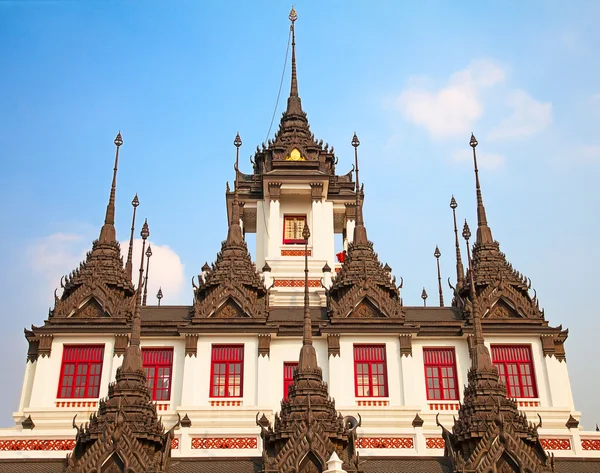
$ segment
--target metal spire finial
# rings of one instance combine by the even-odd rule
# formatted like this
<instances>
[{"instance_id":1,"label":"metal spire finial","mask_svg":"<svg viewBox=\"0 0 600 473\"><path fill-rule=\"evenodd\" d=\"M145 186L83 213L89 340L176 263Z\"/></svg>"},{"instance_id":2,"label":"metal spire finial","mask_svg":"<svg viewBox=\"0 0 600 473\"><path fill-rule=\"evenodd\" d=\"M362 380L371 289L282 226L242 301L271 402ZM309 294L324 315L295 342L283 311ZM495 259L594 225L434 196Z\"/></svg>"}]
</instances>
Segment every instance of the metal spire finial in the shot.
<instances>
[{"instance_id":1,"label":"metal spire finial","mask_svg":"<svg viewBox=\"0 0 600 473\"><path fill-rule=\"evenodd\" d=\"M113 176L109 200L106 211L105 220L100 233L99 241L103 243L113 242L116 241L116 231L114 226L115 220L115 206L116 184L118 166L119 152L120 146L123 144L123 140L120 131L119 132L114 140L116 148L115 160L114 163Z\"/></svg>"},{"instance_id":2,"label":"metal spire finial","mask_svg":"<svg viewBox=\"0 0 600 473\"><path fill-rule=\"evenodd\" d=\"M478 172L478 166L477 164L476 149L478 142L472 132L471 138L469 143L473 150L474 169L476 181L477 211L478 226L477 233L477 243L493 243L493 240L490 228L488 227L486 213L483 203Z\"/></svg>"},{"instance_id":3,"label":"metal spire finial","mask_svg":"<svg viewBox=\"0 0 600 473\"><path fill-rule=\"evenodd\" d=\"M240 206L238 198L238 190L239 178L238 174L239 154L239 150L242 144L242 141L238 133L237 133L233 143L236 148L236 165L235 163L236 178L234 192L234 197L232 205L231 220L229 227L227 239L228 243L240 244L243 240L242 231L240 225Z\"/></svg>"},{"instance_id":4,"label":"metal spire finial","mask_svg":"<svg viewBox=\"0 0 600 473\"><path fill-rule=\"evenodd\" d=\"M460 289L464 283L464 268L461 255L460 248L457 226L456 217L456 213L457 203L453 195L450 202L450 207L453 213L453 218L455 238L456 261L457 283L457 287L460 291Z\"/></svg>"},{"instance_id":5,"label":"metal spire finial","mask_svg":"<svg viewBox=\"0 0 600 473\"><path fill-rule=\"evenodd\" d=\"M129 246L128 251L128 255L126 265L126 271L132 281L132 266L133 250L134 234L135 228L136 210L139 205L139 201L137 193L136 193L131 203L133 210L132 224L131 229Z\"/></svg>"},{"instance_id":6,"label":"metal spire finial","mask_svg":"<svg viewBox=\"0 0 600 473\"><path fill-rule=\"evenodd\" d=\"M441 278L440 263L439 258L440 260L441 253L437 245L436 246L434 253L434 257L436 258L437 267L438 281L439 297L440 303L440 307L444 306L443 294Z\"/></svg>"},{"instance_id":7,"label":"metal spire finial","mask_svg":"<svg viewBox=\"0 0 600 473\"><path fill-rule=\"evenodd\" d=\"M298 97L298 89L296 69L295 43L295 21L297 20L298 16L293 6L289 15L291 23L290 27L292 35L292 68L291 87L290 96L294 97Z\"/></svg>"},{"instance_id":8,"label":"metal spire finial","mask_svg":"<svg viewBox=\"0 0 600 473\"><path fill-rule=\"evenodd\" d=\"M236 155L235 170L236 174L235 183L235 191L237 192L238 185L239 181L239 148L241 147L242 143L241 137L240 136L238 131L237 133L233 143L236 148Z\"/></svg>"},{"instance_id":9,"label":"metal spire finial","mask_svg":"<svg viewBox=\"0 0 600 473\"><path fill-rule=\"evenodd\" d=\"M428 297L428 295L424 287L423 288L421 295L422 300L423 298L424 307L426 307L427 306L426 301Z\"/></svg>"},{"instance_id":10,"label":"metal spire finial","mask_svg":"<svg viewBox=\"0 0 600 473\"><path fill-rule=\"evenodd\" d=\"M158 292L156 296L158 300L158 305L160 308L161 303L161 299L163 298L162 288L160 286Z\"/></svg>"},{"instance_id":11,"label":"metal spire finial","mask_svg":"<svg viewBox=\"0 0 600 473\"><path fill-rule=\"evenodd\" d=\"M358 156L357 148L361 144L355 132L354 134L351 143L354 148L355 160L356 184L355 190L356 192L356 224L354 230L354 238L353 240L354 244L367 244L368 240L365 225L364 227L363 208L363 188L360 187L359 179Z\"/></svg>"},{"instance_id":12,"label":"metal spire finial","mask_svg":"<svg viewBox=\"0 0 600 473\"><path fill-rule=\"evenodd\" d=\"M143 367L140 345L141 331L141 318L142 290L144 270L144 261L146 241L150 234L148 224L146 219L140 233L143 241L138 281L136 292L135 306L132 321L131 335L128 348L125 353L123 363L120 369L131 372L141 371Z\"/></svg>"},{"instance_id":13,"label":"metal spire finial","mask_svg":"<svg viewBox=\"0 0 600 473\"><path fill-rule=\"evenodd\" d=\"M302 234L302 238L304 239L305 247L304 251L305 261L305 266L304 270L305 274L304 283L304 322L303 345L312 345L312 330L310 314L309 296L308 279L309 270L308 269L308 240L310 236L310 231L307 223L305 222Z\"/></svg>"},{"instance_id":14,"label":"metal spire finial","mask_svg":"<svg viewBox=\"0 0 600 473\"><path fill-rule=\"evenodd\" d=\"M148 284L149 270L149 261L152 254L151 246L149 245L147 250L146 250L145 254L147 258L147 264L145 277L144 284L144 291L142 305L146 307L147 297Z\"/></svg>"}]
</instances>

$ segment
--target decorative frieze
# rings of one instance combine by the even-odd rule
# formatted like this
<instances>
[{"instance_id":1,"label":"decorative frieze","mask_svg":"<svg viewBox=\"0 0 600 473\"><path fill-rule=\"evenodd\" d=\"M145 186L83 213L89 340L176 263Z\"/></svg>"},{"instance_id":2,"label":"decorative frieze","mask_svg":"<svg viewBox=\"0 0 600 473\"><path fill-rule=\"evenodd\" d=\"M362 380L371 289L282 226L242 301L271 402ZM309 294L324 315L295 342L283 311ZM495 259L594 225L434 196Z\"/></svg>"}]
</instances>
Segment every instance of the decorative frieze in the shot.
<instances>
[{"instance_id":1,"label":"decorative frieze","mask_svg":"<svg viewBox=\"0 0 600 473\"><path fill-rule=\"evenodd\" d=\"M40 334L39 340L38 355L44 357L50 357L51 353L53 338L53 334Z\"/></svg>"},{"instance_id":2,"label":"decorative frieze","mask_svg":"<svg viewBox=\"0 0 600 473\"><path fill-rule=\"evenodd\" d=\"M191 449L253 449L257 448L257 437L200 437L200 438L191 438Z\"/></svg>"},{"instance_id":3,"label":"decorative frieze","mask_svg":"<svg viewBox=\"0 0 600 473\"><path fill-rule=\"evenodd\" d=\"M281 251L281 256L299 256L303 257L306 255L310 257L311 255L312 257L312 252L310 249L306 251L303 249L284 249L282 250Z\"/></svg>"},{"instance_id":4,"label":"decorative frieze","mask_svg":"<svg viewBox=\"0 0 600 473\"><path fill-rule=\"evenodd\" d=\"M357 439L356 446L359 448L396 449L414 449L414 441L412 437L362 437Z\"/></svg>"},{"instance_id":5,"label":"decorative frieze","mask_svg":"<svg viewBox=\"0 0 600 473\"><path fill-rule=\"evenodd\" d=\"M224 401L216 400L211 400L210 402L210 406L213 407L237 407L242 406L242 401L240 400L235 400L237 401L231 400Z\"/></svg>"},{"instance_id":6,"label":"decorative frieze","mask_svg":"<svg viewBox=\"0 0 600 473\"><path fill-rule=\"evenodd\" d=\"M400 348L400 352L401 356L412 356L412 334L400 334L399 337Z\"/></svg>"},{"instance_id":7,"label":"decorative frieze","mask_svg":"<svg viewBox=\"0 0 600 473\"><path fill-rule=\"evenodd\" d=\"M453 410L458 411L460 406L459 407L459 403L430 403L429 405L429 409L434 411Z\"/></svg>"},{"instance_id":8,"label":"decorative frieze","mask_svg":"<svg viewBox=\"0 0 600 473\"><path fill-rule=\"evenodd\" d=\"M540 439L541 444L545 450L571 450L571 444L570 439L566 438L546 438L544 439Z\"/></svg>"},{"instance_id":9,"label":"decorative frieze","mask_svg":"<svg viewBox=\"0 0 600 473\"><path fill-rule=\"evenodd\" d=\"M389 401L385 400L358 400L357 402L358 406L365 407L382 407L387 406L389 405Z\"/></svg>"},{"instance_id":10,"label":"decorative frieze","mask_svg":"<svg viewBox=\"0 0 600 473\"><path fill-rule=\"evenodd\" d=\"M270 352L271 334L258 334L258 356L268 357L270 356Z\"/></svg>"},{"instance_id":11,"label":"decorative frieze","mask_svg":"<svg viewBox=\"0 0 600 473\"><path fill-rule=\"evenodd\" d=\"M83 408L87 409L92 408L96 408L98 404L96 401L55 401L55 407L60 408Z\"/></svg>"},{"instance_id":12,"label":"decorative frieze","mask_svg":"<svg viewBox=\"0 0 600 473\"><path fill-rule=\"evenodd\" d=\"M75 439L7 439L5 440L0 440L0 451L66 451L73 450L76 442Z\"/></svg>"},{"instance_id":13,"label":"decorative frieze","mask_svg":"<svg viewBox=\"0 0 600 473\"><path fill-rule=\"evenodd\" d=\"M302 288L304 288L304 279L276 279L274 282L274 286L277 287ZM308 287L316 288L321 287L321 281L317 279L308 279Z\"/></svg>"},{"instance_id":14,"label":"decorative frieze","mask_svg":"<svg viewBox=\"0 0 600 473\"><path fill-rule=\"evenodd\" d=\"M179 447L179 438L173 438L171 442L171 449L173 450L177 450Z\"/></svg>"},{"instance_id":15,"label":"decorative frieze","mask_svg":"<svg viewBox=\"0 0 600 473\"><path fill-rule=\"evenodd\" d=\"M327 336L328 348L328 357L335 356L340 356L340 335L338 334L328 334Z\"/></svg>"},{"instance_id":16,"label":"decorative frieze","mask_svg":"<svg viewBox=\"0 0 600 473\"><path fill-rule=\"evenodd\" d=\"M124 355L128 345L129 341L128 334L116 334L115 337L113 356L120 357Z\"/></svg>"},{"instance_id":17,"label":"decorative frieze","mask_svg":"<svg viewBox=\"0 0 600 473\"><path fill-rule=\"evenodd\" d=\"M445 443L443 438L441 437L427 437L426 440L426 448L429 449L444 449L445 447Z\"/></svg>"},{"instance_id":18,"label":"decorative frieze","mask_svg":"<svg viewBox=\"0 0 600 473\"><path fill-rule=\"evenodd\" d=\"M192 356L196 357L197 355L198 335L196 334L186 334L185 337L185 356Z\"/></svg>"},{"instance_id":19,"label":"decorative frieze","mask_svg":"<svg viewBox=\"0 0 600 473\"><path fill-rule=\"evenodd\" d=\"M588 451L600 451L600 438L596 438L590 439L582 438L581 441L581 445L583 450Z\"/></svg>"}]
</instances>

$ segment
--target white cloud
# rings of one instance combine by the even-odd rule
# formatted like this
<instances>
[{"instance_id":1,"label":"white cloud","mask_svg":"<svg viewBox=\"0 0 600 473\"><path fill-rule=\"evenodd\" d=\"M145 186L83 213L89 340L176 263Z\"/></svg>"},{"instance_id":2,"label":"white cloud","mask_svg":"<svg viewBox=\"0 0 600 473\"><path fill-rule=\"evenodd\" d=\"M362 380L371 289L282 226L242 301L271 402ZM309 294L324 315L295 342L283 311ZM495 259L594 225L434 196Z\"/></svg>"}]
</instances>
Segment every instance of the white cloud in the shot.
<instances>
[{"instance_id":1,"label":"white cloud","mask_svg":"<svg viewBox=\"0 0 600 473\"><path fill-rule=\"evenodd\" d=\"M59 288L61 277L67 274L77 267L81 261L85 258L85 254L91 247L91 241L89 241L81 234L55 233L47 236L35 239L29 246L26 252L27 261L35 275L41 279L42 287L40 287L40 293L47 297L53 294L54 289Z\"/></svg>"},{"instance_id":2,"label":"white cloud","mask_svg":"<svg viewBox=\"0 0 600 473\"><path fill-rule=\"evenodd\" d=\"M488 60L477 60L470 63L468 67L451 75L446 86L438 90L433 91L422 87L410 87L403 91L397 100L398 107L408 120L427 129L433 138L437 139L455 136L463 136L472 130L475 121L481 117L483 113L482 92L487 89L504 81L506 76L505 71L495 62Z\"/></svg>"},{"instance_id":3,"label":"white cloud","mask_svg":"<svg viewBox=\"0 0 600 473\"><path fill-rule=\"evenodd\" d=\"M496 153L480 152L478 150L477 155L478 169L495 170L501 169L504 165L506 160L504 156ZM473 165L473 158L472 151L467 149L463 149L455 151L451 158L452 162Z\"/></svg>"},{"instance_id":4,"label":"white cloud","mask_svg":"<svg viewBox=\"0 0 600 473\"><path fill-rule=\"evenodd\" d=\"M54 289L60 288L60 278L79 266L79 263L85 259L86 252L91 250L93 237L86 236L74 233L56 233L36 239L29 245L26 255L28 264L36 277L40 278L39 293L51 300ZM191 297L191 287L187 287L189 294L185 292L184 273L184 267L178 255L166 245L151 244L153 254L150 260L150 268L148 290L148 304L155 304L158 289L161 285L164 296L163 303L168 304L190 303ZM140 256L142 241L134 239L133 276L134 284L137 285ZM129 241L121 242L121 249L124 261L126 261Z\"/></svg>"},{"instance_id":5,"label":"white cloud","mask_svg":"<svg viewBox=\"0 0 600 473\"><path fill-rule=\"evenodd\" d=\"M152 253L150 260L150 269L148 275L148 284L147 301L148 305L153 305L157 303L156 295L160 286L164 297L160 304L190 304L192 296L191 282L188 288L185 284L184 267L179 256L170 248L166 245L160 245L150 242ZM137 286L139 274L140 259L142 248L142 239L135 239L133 247L133 282ZM129 242L125 241L120 243L124 261L126 262ZM146 257L144 257L144 265L146 268Z\"/></svg>"},{"instance_id":6,"label":"white cloud","mask_svg":"<svg viewBox=\"0 0 600 473\"><path fill-rule=\"evenodd\" d=\"M513 110L512 114L500 122L489 134L488 139L493 140L519 138L531 135L541 131L551 124L552 120L552 104L549 102L543 103L537 101L526 92L518 89L509 92L506 102Z\"/></svg>"}]
</instances>

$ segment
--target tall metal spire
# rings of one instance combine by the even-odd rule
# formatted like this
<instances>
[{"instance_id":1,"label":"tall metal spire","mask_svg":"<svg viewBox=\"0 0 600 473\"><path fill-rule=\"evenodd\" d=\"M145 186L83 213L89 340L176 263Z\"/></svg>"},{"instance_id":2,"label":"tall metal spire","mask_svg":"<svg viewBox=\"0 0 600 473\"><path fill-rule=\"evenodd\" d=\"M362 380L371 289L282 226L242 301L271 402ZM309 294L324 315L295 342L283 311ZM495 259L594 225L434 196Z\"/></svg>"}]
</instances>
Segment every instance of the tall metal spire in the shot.
<instances>
[{"instance_id":1,"label":"tall metal spire","mask_svg":"<svg viewBox=\"0 0 600 473\"><path fill-rule=\"evenodd\" d=\"M442 286L441 278L440 263L439 259L441 255L441 253L437 245L434 252L434 256L436 259L437 264L438 286L439 295L440 307L443 307L444 305L443 293Z\"/></svg>"},{"instance_id":2,"label":"tall metal spire","mask_svg":"<svg viewBox=\"0 0 600 473\"><path fill-rule=\"evenodd\" d=\"M119 131L114 141L116 148L116 153L114 165L113 176L109 200L107 207L104 224L100 233L99 241L103 243L113 242L116 241L116 231L114 226L115 220L115 205L116 183L117 173L118 167L119 149L123 142L121 134Z\"/></svg>"},{"instance_id":3,"label":"tall metal spire","mask_svg":"<svg viewBox=\"0 0 600 473\"><path fill-rule=\"evenodd\" d=\"M136 193L132 201L133 213L132 222L128 252L128 255L126 265L126 271L132 281L132 267L133 247L135 226L136 210L139 205L139 201L138 197Z\"/></svg>"},{"instance_id":4,"label":"tall metal spire","mask_svg":"<svg viewBox=\"0 0 600 473\"><path fill-rule=\"evenodd\" d=\"M299 373L313 372L318 368L315 350L312 343L312 328L310 312L309 292L308 281L308 240L310 237L310 231L306 221L302 234L305 243L305 261L304 296L304 306L303 329L303 345L300 352L298 369Z\"/></svg>"},{"instance_id":5,"label":"tall metal spire","mask_svg":"<svg viewBox=\"0 0 600 473\"><path fill-rule=\"evenodd\" d=\"M228 231L227 243L240 244L243 242L243 236L239 222L241 217L240 214L240 205L238 199L238 175L237 169L239 161L239 149L242 145L242 141L238 133L237 133L233 143L236 148L236 179L234 191L234 199L232 209L232 216Z\"/></svg>"},{"instance_id":6,"label":"tall metal spire","mask_svg":"<svg viewBox=\"0 0 600 473\"><path fill-rule=\"evenodd\" d=\"M457 284L458 289L462 288L464 281L464 268L461 255L460 248L458 233L456 218L456 213L457 203L453 195L450 202L450 207L453 213L453 218L455 238L456 260Z\"/></svg>"},{"instance_id":7,"label":"tall metal spire","mask_svg":"<svg viewBox=\"0 0 600 473\"><path fill-rule=\"evenodd\" d=\"M144 262L146 241L150 234L148 224L146 219L140 232L143 242L140 264L138 282L136 293L135 307L133 316L131 334L128 348L125 353L121 371L132 372L141 371L143 366L140 346L141 330L141 316L142 294L142 289L144 273Z\"/></svg>"},{"instance_id":8,"label":"tall metal spire","mask_svg":"<svg viewBox=\"0 0 600 473\"><path fill-rule=\"evenodd\" d=\"M367 244L368 241L366 229L364 225L363 210L362 204L363 204L362 196L363 190L360 186L359 182L358 159L358 154L357 149L360 144L360 142L355 132L354 134L351 143L354 148L355 154L356 189L356 223L354 231L354 235L353 244Z\"/></svg>"},{"instance_id":9,"label":"tall metal spire","mask_svg":"<svg viewBox=\"0 0 600 473\"><path fill-rule=\"evenodd\" d=\"M472 132L471 138L469 143L473 150L474 169L476 181L477 211L478 226L476 242L480 244L493 243L493 239L491 230L488 226L485 208L483 204L482 196L479 179L477 162L476 149L478 142Z\"/></svg>"},{"instance_id":10,"label":"tall metal spire","mask_svg":"<svg viewBox=\"0 0 600 473\"><path fill-rule=\"evenodd\" d=\"M473 324L473 341L471 351L471 357L472 369L478 371L484 370L487 371L491 370L492 364L490 353L484 343L483 333L481 321L481 313L477 294L475 288L475 277L473 265L471 259L468 241L471 235L467 222L465 220L465 227L463 231L463 236L466 241L468 253L468 260L470 271L470 295L469 295L471 311L471 316Z\"/></svg>"},{"instance_id":11,"label":"tall metal spire","mask_svg":"<svg viewBox=\"0 0 600 473\"><path fill-rule=\"evenodd\" d=\"M150 258L152 254L151 246L149 245L147 250L146 250L145 254L147 258L146 272L144 280L144 285L143 283L144 288L142 304L144 306L146 306L147 302L148 283L149 273L149 264Z\"/></svg>"},{"instance_id":12,"label":"tall metal spire","mask_svg":"<svg viewBox=\"0 0 600 473\"><path fill-rule=\"evenodd\" d=\"M301 101L298 92L298 86L296 66L295 36L295 22L298 16L293 6L289 16L291 23L290 28L292 37L291 80L290 94L287 105L287 114L296 114L300 115L303 114L301 105Z\"/></svg>"}]
</instances>

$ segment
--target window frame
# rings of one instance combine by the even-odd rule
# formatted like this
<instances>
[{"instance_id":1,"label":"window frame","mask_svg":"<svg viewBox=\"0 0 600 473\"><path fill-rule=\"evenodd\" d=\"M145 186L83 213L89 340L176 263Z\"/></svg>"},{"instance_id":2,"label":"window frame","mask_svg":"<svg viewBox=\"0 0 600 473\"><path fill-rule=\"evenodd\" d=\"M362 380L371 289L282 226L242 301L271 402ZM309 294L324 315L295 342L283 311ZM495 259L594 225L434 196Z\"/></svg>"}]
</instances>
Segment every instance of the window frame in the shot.
<instances>
[{"instance_id":1,"label":"window frame","mask_svg":"<svg viewBox=\"0 0 600 473\"><path fill-rule=\"evenodd\" d=\"M174 349L173 347L144 347L142 350L143 368L145 372L148 386L151 391L153 401L163 402L171 400L171 393L173 369ZM152 352L157 353L162 352L170 358L168 361L153 361L152 363L146 362L146 354L151 353ZM159 376L156 375L160 369L165 367L169 368L168 378ZM167 388L158 388L158 383L160 379L168 379ZM148 370L153 367L156 370L154 376L152 376L152 385L149 384L150 376L148 376ZM163 392L167 391L167 397L158 399L157 396L157 391Z\"/></svg>"},{"instance_id":2,"label":"window frame","mask_svg":"<svg viewBox=\"0 0 600 473\"><path fill-rule=\"evenodd\" d=\"M491 344L491 356L493 365L497 367L500 379L506 386L507 390L507 396L519 399L533 399L538 398L538 393L532 347L531 344ZM514 360L497 360L496 354L498 350L509 349L513 352L519 350L526 350L529 356L528 360L522 358ZM517 371L518 387L522 396L514 396L513 391L514 383L510 380L511 376L506 373L508 373L507 364L516 365ZM531 378L531 385L523 386L523 378L522 365L528 365L530 372L525 374ZM532 395L524 395L525 387L531 390Z\"/></svg>"},{"instance_id":3,"label":"window frame","mask_svg":"<svg viewBox=\"0 0 600 473\"><path fill-rule=\"evenodd\" d=\"M360 398L385 398L389 397L389 391L387 371L387 363L386 344L353 344L353 351L354 377L355 397ZM358 365L362 365L367 364L368 368L367 378L368 382L369 395L359 394L359 382ZM362 348L381 349L382 359L373 360L365 359L357 359L357 350ZM383 389L376 395L373 394L373 364L381 364L383 368L382 367L383 384L377 384L376 386ZM364 384L360 384L364 391ZM361 374L364 380L364 373Z\"/></svg>"},{"instance_id":4,"label":"window frame","mask_svg":"<svg viewBox=\"0 0 600 473\"><path fill-rule=\"evenodd\" d=\"M458 384L456 358L456 352L455 347L423 347L423 359L425 383L426 397L428 401L455 401L460 400L459 386ZM429 379L427 372L427 368L434 368L434 367L438 369L437 379L439 383L438 388L441 398L430 397L428 381ZM445 363L443 362L426 362L426 351L433 352L435 351L452 353L452 362ZM442 369L444 367L453 367L453 376L443 376ZM444 388L444 379L453 379L454 384L453 388ZM444 392L446 390L454 389L455 397L451 398L451 397L446 398Z\"/></svg>"},{"instance_id":5,"label":"window frame","mask_svg":"<svg viewBox=\"0 0 600 473\"><path fill-rule=\"evenodd\" d=\"M299 244L304 245L307 241L301 238L299 239L286 239L285 234L286 236L286 223L287 219L296 218L302 218L306 226L308 220L307 218L307 214L283 214L283 229L282 242L284 245L288 245ZM302 229L300 235L300 237L302 233Z\"/></svg>"},{"instance_id":6,"label":"window frame","mask_svg":"<svg viewBox=\"0 0 600 473\"><path fill-rule=\"evenodd\" d=\"M211 344L211 364L210 373L209 394L209 398L243 398L244 370L244 344ZM229 395L228 393L230 386L229 380L230 376L230 367L235 364L240 364L239 383L239 395ZM221 384L215 384L215 364L225 364L225 371L223 375L224 379L223 390L223 395L214 394L214 390L215 386L221 387ZM215 355L219 349L238 349L240 355L238 360L219 359L215 360ZM235 389L236 384L232 385Z\"/></svg>"},{"instance_id":7,"label":"window frame","mask_svg":"<svg viewBox=\"0 0 600 473\"><path fill-rule=\"evenodd\" d=\"M57 399L95 399L100 397L100 390L102 379L102 373L104 361L105 344L92 344L88 345L82 344L63 344L63 349L57 394ZM81 351L75 355L74 359L68 359L70 350L85 350L100 350L97 357L87 360L83 359ZM85 381L83 386L77 386L76 382L78 375L77 370L80 365L87 365L85 376ZM65 373L65 367L73 365L73 373ZM93 377L97 377L97 384L91 385L89 379ZM84 395L76 396L76 390L83 388ZM92 373L92 366L99 367L99 373ZM71 385L65 385L66 380L65 376L70 377ZM94 389L97 395L89 394L90 389ZM63 390L68 390L68 395L63 395Z\"/></svg>"},{"instance_id":8,"label":"window frame","mask_svg":"<svg viewBox=\"0 0 600 473\"><path fill-rule=\"evenodd\" d=\"M298 367L298 362L297 361L293 362L283 362L283 400L288 400L288 389L291 384L293 384L293 374L294 370ZM291 376L286 376L286 375L291 367Z\"/></svg>"}]
</instances>

